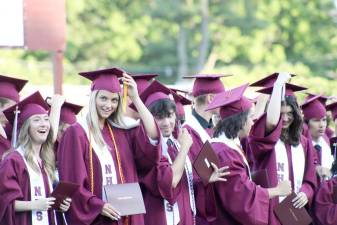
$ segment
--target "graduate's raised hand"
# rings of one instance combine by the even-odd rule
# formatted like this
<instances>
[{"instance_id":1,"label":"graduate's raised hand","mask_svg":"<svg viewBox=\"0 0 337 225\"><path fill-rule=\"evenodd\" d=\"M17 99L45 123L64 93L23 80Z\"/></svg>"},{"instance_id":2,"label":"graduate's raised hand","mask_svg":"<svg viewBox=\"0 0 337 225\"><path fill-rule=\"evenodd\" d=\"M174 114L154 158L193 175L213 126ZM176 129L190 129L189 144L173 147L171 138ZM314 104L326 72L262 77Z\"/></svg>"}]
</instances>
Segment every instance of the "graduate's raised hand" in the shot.
<instances>
[{"instance_id":1,"label":"graduate's raised hand","mask_svg":"<svg viewBox=\"0 0 337 225\"><path fill-rule=\"evenodd\" d=\"M129 75L125 73L123 75L123 84L124 82L127 86L128 93L127 91L127 93L131 100L132 100L137 97L139 96L138 90L137 89L137 85L134 79Z\"/></svg>"},{"instance_id":2,"label":"graduate's raised hand","mask_svg":"<svg viewBox=\"0 0 337 225\"><path fill-rule=\"evenodd\" d=\"M186 150L188 151L192 145L193 144L193 140L191 136L187 130L186 128L181 128L183 129L180 129L178 136L178 141L181 146L181 150Z\"/></svg>"},{"instance_id":3,"label":"graduate's raised hand","mask_svg":"<svg viewBox=\"0 0 337 225\"><path fill-rule=\"evenodd\" d=\"M296 195L298 196L296 197L292 200L293 204L294 207L297 208L301 208L305 206L308 202L308 199L305 193L304 192L300 192Z\"/></svg>"},{"instance_id":4,"label":"graduate's raised hand","mask_svg":"<svg viewBox=\"0 0 337 225\"><path fill-rule=\"evenodd\" d=\"M220 169L213 163L211 163L212 169L213 167L213 172L209 180L209 183L213 183L219 181L226 181L228 180L224 177L227 176L230 174L229 167L227 166L221 167Z\"/></svg>"},{"instance_id":5,"label":"graduate's raised hand","mask_svg":"<svg viewBox=\"0 0 337 225\"><path fill-rule=\"evenodd\" d=\"M55 202L55 198L53 197L47 197L49 198L44 198L38 199L33 202L33 206L34 210L41 211L46 211L52 207L52 206Z\"/></svg>"},{"instance_id":6,"label":"graduate's raised hand","mask_svg":"<svg viewBox=\"0 0 337 225\"><path fill-rule=\"evenodd\" d=\"M101 215L105 216L111 219L112 220L119 220L121 217L119 212L115 209L114 208L111 204L107 203L105 203L102 209Z\"/></svg>"},{"instance_id":7,"label":"graduate's raised hand","mask_svg":"<svg viewBox=\"0 0 337 225\"><path fill-rule=\"evenodd\" d=\"M60 205L60 210L63 212L65 212L69 210L70 206L72 200L69 198L65 198L67 199L64 199L62 203Z\"/></svg>"},{"instance_id":8,"label":"graduate's raised hand","mask_svg":"<svg viewBox=\"0 0 337 225\"><path fill-rule=\"evenodd\" d=\"M278 196L286 196L290 194L291 194L292 190L291 183L289 180L284 180L286 181L280 181L278 185L277 186L278 192Z\"/></svg>"},{"instance_id":9,"label":"graduate's raised hand","mask_svg":"<svg viewBox=\"0 0 337 225\"><path fill-rule=\"evenodd\" d=\"M49 104L55 107L60 108L61 108L65 101L65 97L61 95L57 94L56 94L51 98L52 99L48 101L50 102L46 102Z\"/></svg>"},{"instance_id":10,"label":"graduate's raised hand","mask_svg":"<svg viewBox=\"0 0 337 225\"><path fill-rule=\"evenodd\" d=\"M277 79L275 83L275 84L280 85L282 85L288 82L291 78L291 77L290 73L286 72L280 72L278 75Z\"/></svg>"}]
</instances>

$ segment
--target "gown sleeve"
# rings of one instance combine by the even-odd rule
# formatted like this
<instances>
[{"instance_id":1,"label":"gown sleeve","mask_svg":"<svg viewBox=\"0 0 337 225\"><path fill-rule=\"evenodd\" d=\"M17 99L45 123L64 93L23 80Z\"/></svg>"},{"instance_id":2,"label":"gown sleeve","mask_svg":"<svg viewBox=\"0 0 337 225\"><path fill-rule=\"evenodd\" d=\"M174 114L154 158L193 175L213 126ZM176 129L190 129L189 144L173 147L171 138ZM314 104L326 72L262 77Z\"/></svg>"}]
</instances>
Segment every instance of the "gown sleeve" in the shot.
<instances>
[{"instance_id":1,"label":"gown sleeve","mask_svg":"<svg viewBox=\"0 0 337 225\"><path fill-rule=\"evenodd\" d=\"M67 215L70 221L74 224L91 224L101 212L105 202L92 193L90 191L90 184L89 177L85 161L85 156L89 150L87 138L83 129L77 124L68 128L64 134L59 144L58 151L58 161L60 180L65 181L72 182L80 185L79 190L72 196L72 203Z\"/></svg>"}]
</instances>

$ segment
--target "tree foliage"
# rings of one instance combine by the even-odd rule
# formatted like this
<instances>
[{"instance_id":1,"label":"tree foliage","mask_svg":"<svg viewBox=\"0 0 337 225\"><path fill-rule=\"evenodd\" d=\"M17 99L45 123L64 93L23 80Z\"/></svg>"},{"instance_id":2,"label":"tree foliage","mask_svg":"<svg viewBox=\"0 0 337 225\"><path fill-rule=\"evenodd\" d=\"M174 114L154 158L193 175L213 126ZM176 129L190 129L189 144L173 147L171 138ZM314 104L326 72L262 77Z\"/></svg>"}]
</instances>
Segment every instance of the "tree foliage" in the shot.
<instances>
[{"instance_id":1,"label":"tree foliage","mask_svg":"<svg viewBox=\"0 0 337 225\"><path fill-rule=\"evenodd\" d=\"M315 91L322 91L322 86L328 94L336 93L335 89L337 74L337 26L336 10L332 0L295 0L291 1L249 0L232 1L226 0L145 0L141 1L123 0L110 1L106 0L95 1L87 0L67 1L67 46L65 54L65 82L76 83L82 82L74 75L79 71L115 65L121 66L132 72L153 72L161 74L161 79L167 82L174 82L180 79L182 75L200 72L211 72L234 73L234 77L229 79L229 83L234 85L247 81L252 81L274 71L290 71L299 75L296 79L298 83L309 86ZM0 49L0 70L4 73L26 75L35 82L51 82L51 71L50 54L43 52L31 52L20 49L11 50ZM318 81L322 85L316 87Z\"/></svg>"}]
</instances>

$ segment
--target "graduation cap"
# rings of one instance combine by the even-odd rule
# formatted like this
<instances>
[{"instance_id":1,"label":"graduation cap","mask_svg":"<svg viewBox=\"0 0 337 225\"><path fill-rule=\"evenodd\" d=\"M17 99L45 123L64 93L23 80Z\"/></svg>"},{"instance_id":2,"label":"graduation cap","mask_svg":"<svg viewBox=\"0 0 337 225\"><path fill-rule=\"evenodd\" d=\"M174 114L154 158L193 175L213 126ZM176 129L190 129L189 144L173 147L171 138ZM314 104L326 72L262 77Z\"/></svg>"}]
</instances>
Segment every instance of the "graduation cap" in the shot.
<instances>
[{"instance_id":1,"label":"graduation cap","mask_svg":"<svg viewBox=\"0 0 337 225\"><path fill-rule=\"evenodd\" d=\"M0 75L0 97L7 98L12 100L16 102L16 103L19 102L19 93L23 88L28 81L26 80L10 77L2 75Z\"/></svg>"},{"instance_id":2,"label":"graduation cap","mask_svg":"<svg viewBox=\"0 0 337 225\"><path fill-rule=\"evenodd\" d=\"M164 99L169 99L173 101L175 99L171 96L173 95L177 95L174 93L167 87L158 81L156 80L155 80L141 93L140 97L141 99L144 103L146 107L148 107L153 103L159 100ZM133 103L130 106L132 109L137 111Z\"/></svg>"},{"instance_id":3,"label":"graduation cap","mask_svg":"<svg viewBox=\"0 0 337 225\"><path fill-rule=\"evenodd\" d=\"M195 78L194 84L193 86L192 95L195 97L206 94L212 94L210 93L216 94L224 91L225 89L223 84L220 79L222 77L226 77L231 76L233 75L217 74L197 74L199 75L189 76L185 76L182 78Z\"/></svg>"},{"instance_id":4,"label":"graduation cap","mask_svg":"<svg viewBox=\"0 0 337 225\"><path fill-rule=\"evenodd\" d=\"M179 92L185 94L189 94L190 92L185 90L174 88L170 88L172 91L178 94Z\"/></svg>"},{"instance_id":5,"label":"graduation cap","mask_svg":"<svg viewBox=\"0 0 337 225\"><path fill-rule=\"evenodd\" d=\"M227 91L225 91L216 95L211 103L207 106L205 110L211 110L216 108L220 108L220 115L222 119L236 114L242 112L246 111L252 107L252 102L247 98L243 95L245 90L249 85L250 84L245 84L243 85L238 87Z\"/></svg>"},{"instance_id":6,"label":"graduation cap","mask_svg":"<svg viewBox=\"0 0 337 225\"><path fill-rule=\"evenodd\" d=\"M67 102L64 102L61 108L60 115L60 122L63 122L71 125L77 121L76 116L82 109L84 107L82 106ZM45 100L46 103L50 106L51 106L51 97L47 97Z\"/></svg>"},{"instance_id":7,"label":"graduation cap","mask_svg":"<svg viewBox=\"0 0 337 225\"><path fill-rule=\"evenodd\" d=\"M85 72L81 72L78 74L92 81L91 90L104 90L109 91L113 93L117 93L121 92L120 82L119 82L118 78L122 77L125 72L122 69L114 67L115 68L110 68L92 71Z\"/></svg>"},{"instance_id":8,"label":"graduation cap","mask_svg":"<svg viewBox=\"0 0 337 225\"><path fill-rule=\"evenodd\" d=\"M69 124L73 124L77 121L76 119L76 115L80 112L83 107L84 106L82 106L67 102L64 102L64 103L61 108L60 117L60 121Z\"/></svg>"},{"instance_id":9,"label":"graduation cap","mask_svg":"<svg viewBox=\"0 0 337 225\"><path fill-rule=\"evenodd\" d=\"M331 111L333 119L333 120L337 119L337 102L333 102L335 103L332 103L326 106L326 109L330 111Z\"/></svg>"},{"instance_id":10,"label":"graduation cap","mask_svg":"<svg viewBox=\"0 0 337 225\"><path fill-rule=\"evenodd\" d=\"M295 96L295 92L297 92L302 91L307 89L307 88L292 84L288 83L286 83L285 88L286 86L285 96ZM259 90L257 92L265 94L267 94L271 95L273 90L273 86L268 86L270 87L266 87Z\"/></svg>"},{"instance_id":11,"label":"graduation cap","mask_svg":"<svg viewBox=\"0 0 337 225\"><path fill-rule=\"evenodd\" d=\"M252 87L268 87L273 86L278 77L279 73L277 72L276 72L272 74L267 76L268 77L265 77L249 85ZM297 75L294 74L290 74L292 78L293 77Z\"/></svg>"},{"instance_id":12,"label":"graduation cap","mask_svg":"<svg viewBox=\"0 0 337 225\"><path fill-rule=\"evenodd\" d=\"M318 100L325 106L327 101L329 98L330 97L325 96L322 94L319 95L320 96ZM309 100L314 97L318 95L315 94L311 94L313 93L306 92L307 96L306 95L305 101Z\"/></svg>"},{"instance_id":13,"label":"graduation cap","mask_svg":"<svg viewBox=\"0 0 337 225\"><path fill-rule=\"evenodd\" d=\"M150 84L152 80L153 79L159 75L157 74L136 74L131 76L133 77L133 78L137 84L138 93L141 94Z\"/></svg>"},{"instance_id":14,"label":"graduation cap","mask_svg":"<svg viewBox=\"0 0 337 225\"><path fill-rule=\"evenodd\" d=\"M178 117L182 117L185 116L184 104L185 105L191 105L192 103L192 101L188 99L181 95L180 95L176 94L178 95L173 95L175 101L176 107L176 114Z\"/></svg>"},{"instance_id":15,"label":"graduation cap","mask_svg":"<svg viewBox=\"0 0 337 225\"><path fill-rule=\"evenodd\" d=\"M319 119L325 117L326 115L326 110L324 104L322 104L322 102L321 95L316 95L311 98L306 100L301 106L303 113L305 119L311 119L315 118Z\"/></svg>"},{"instance_id":16,"label":"graduation cap","mask_svg":"<svg viewBox=\"0 0 337 225\"><path fill-rule=\"evenodd\" d=\"M45 101L39 92L37 91L15 105L5 110L4 113L9 123L13 125L12 142L12 146L16 148L16 144L17 132L21 127L25 121L31 117L31 116L41 114L48 114L49 108L48 104Z\"/></svg>"}]
</instances>

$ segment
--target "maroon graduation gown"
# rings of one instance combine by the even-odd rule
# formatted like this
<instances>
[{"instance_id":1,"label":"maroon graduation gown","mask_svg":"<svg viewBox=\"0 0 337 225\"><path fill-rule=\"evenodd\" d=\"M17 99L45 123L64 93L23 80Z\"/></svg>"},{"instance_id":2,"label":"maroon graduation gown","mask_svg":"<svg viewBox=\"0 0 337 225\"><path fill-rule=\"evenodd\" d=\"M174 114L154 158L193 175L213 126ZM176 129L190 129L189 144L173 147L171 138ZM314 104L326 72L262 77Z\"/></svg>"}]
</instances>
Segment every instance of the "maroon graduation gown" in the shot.
<instances>
[{"instance_id":1,"label":"maroon graduation gown","mask_svg":"<svg viewBox=\"0 0 337 225\"><path fill-rule=\"evenodd\" d=\"M7 139L0 135L0 161L2 160L3 156L3 154L11 148L11 144L10 140Z\"/></svg>"},{"instance_id":2,"label":"maroon graduation gown","mask_svg":"<svg viewBox=\"0 0 337 225\"><path fill-rule=\"evenodd\" d=\"M59 144L58 153L58 163L60 176L60 180L68 181L76 183L80 185L79 191L73 196L71 207L67 213L67 217L70 224L83 225L93 224L96 225L110 224L111 225L122 224L122 220L113 221L106 217L100 215L104 203L102 199L102 178L100 162L93 149L94 183L94 193L90 193L89 160L89 142L85 132L80 124L76 123L66 130ZM160 155L160 151L157 146L152 146L142 124L138 127L127 130L113 127L112 129L120 155L122 168L126 183L133 182L139 182L137 172L141 175L146 174L156 163L159 159ZM105 141L111 149L111 153L115 164L117 179L119 183L121 182L118 170L117 161L113 143L108 128L106 124L102 132ZM129 225L140 225L144 224L143 215L135 215L129 217Z\"/></svg>"},{"instance_id":3,"label":"maroon graduation gown","mask_svg":"<svg viewBox=\"0 0 337 225\"><path fill-rule=\"evenodd\" d=\"M327 181L322 182L316 193L315 198L313 204L313 208L315 224L320 225L336 225L337 223L337 205L333 201L333 187L337 185L337 181L336 177L333 178Z\"/></svg>"},{"instance_id":4,"label":"maroon graduation gown","mask_svg":"<svg viewBox=\"0 0 337 225\"><path fill-rule=\"evenodd\" d=\"M22 212L15 212L14 207L14 200L31 201L30 191L30 187L29 174L26 165L21 156L18 152L14 151L7 155L0 165L0 224L13 225L32 225L31 213L30 211ZM44 171L43 175L45 187L46 187L46 195L49 196L49 189L46 185L48 185L47 176ZM52 213L49 209L48 214L49 220L51 225L55 224L51 221ZM62 224L60 220L60 224Z\"/></svg>"},{"instance_id":5,"label":"maroon graduation gown","mask_svg":"<svg viewBox=\"0 0 337 225\"><path fill-rule=\"evenodd\" d=\"M334 137L334 132L331 128L327 127L325 132L326 136L330 139L330 138Z\"/></svg>"},{"instance_id":6,"label":"maroon graduation gown","mask_svg":"<svg viewBox=\"0 0 337 225\"><path fill-rule=\"evenodd\" d=\"M144 217L146 225L167 225L166 220L165 209L163 204L165 198L172 206L175 202L178 204L180 220L179 225L193 225L193 217L192 210L190 204L190 200L187 176L184 170L181 179L176 188L172 188L172 183L173 175L170 163L168 161L165 157L162 157L160 163L156 167L156 179L151 182L145 182L144 199L147 209L147 213ZM168 151L172 160L173 162L178 154L178 150L174 147L168 147ZM150 176L153 177L151 173Z\"/></svg>"},{"instance_id":7,"label":"maroon graduation gown","mask_svg":"<svg viewBox=\"0 0 337 225\"><path fill-rule=\"evenodd\" d=\"M244 162L242 156L235 150L223 143L214 142L212 146L219 159L220 167L229 166L231 174L227 178L227 182L217 182L213 184L208 184L213 186L215 195L207 197L212 198L216 206L217 213L216 218L213 222L210 222L211 225L257 225L268 224L268 217L273 215L268 215L269 203L269 198L267 190L256 185L249 178L248 169Z\"/></svg>"},{"instance_id":8,"label":"maroon graduation gown","mask_svg":"<svg viewBox=\"0 0 337 225\"><path fill-rule=\"evenodd\" d=\"M253 126L249 137L249 141L250 147L254 156L254 170L265 169L267 170L271 187L277 186L278 182L277 175L275 146L280 137L282 129L282 124L280 120L277 126L270 134L266 134L265 128L266 126L266 113L257 120ZM316 176L315 167L314 163L315 155L311 141L302 135L300 141L303 147L304 152L305 156L305 168L302 186L299 191L306 193L310 204L313 199L314 193L316 186ZM289 165L290 180L292 184L292 188L294 188L293 183L294 183L292 171L291 150L291 145L285 144L287 152ZM271 200L272 205L270 213L273 213L274 206L278 205L278 197ZM277 220L273 220L268 222L271 224L280 224ZM270 217L271 219L275 219L275 217Z\"/></svg>"}]
</instances>

